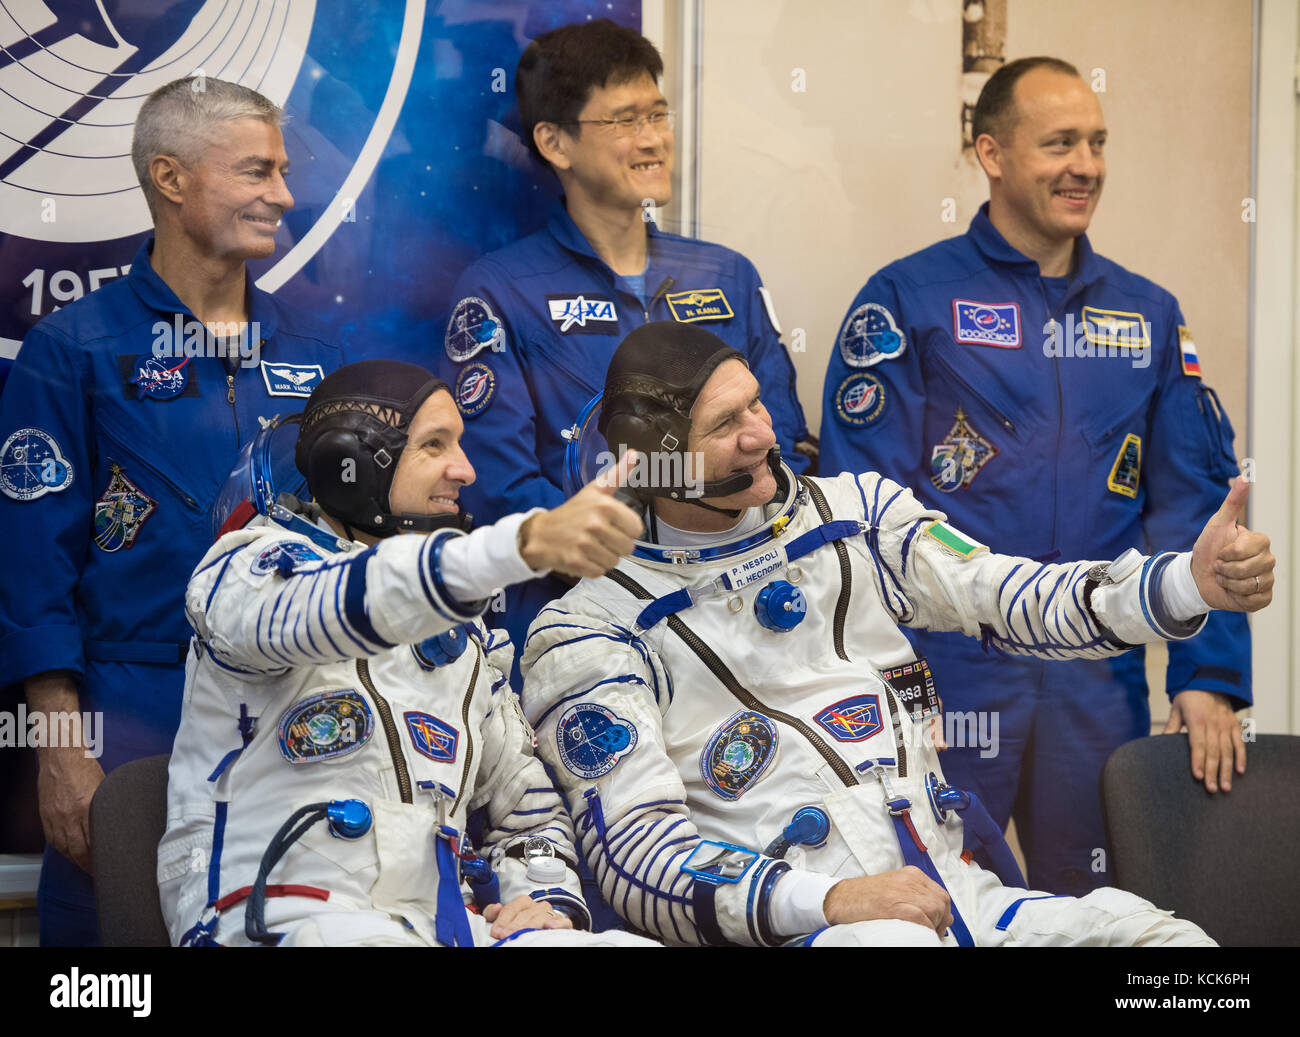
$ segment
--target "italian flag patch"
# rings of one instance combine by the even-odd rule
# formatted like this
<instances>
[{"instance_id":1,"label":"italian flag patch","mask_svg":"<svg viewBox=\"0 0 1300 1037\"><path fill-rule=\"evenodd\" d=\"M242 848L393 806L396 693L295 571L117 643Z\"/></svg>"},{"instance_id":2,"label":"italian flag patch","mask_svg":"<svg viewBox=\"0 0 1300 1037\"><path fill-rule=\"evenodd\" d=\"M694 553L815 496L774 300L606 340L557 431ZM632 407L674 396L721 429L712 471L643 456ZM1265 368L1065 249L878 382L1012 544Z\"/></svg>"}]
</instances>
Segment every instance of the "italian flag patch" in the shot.
<instances>
[{"instance_id":1,"label":"italian flag patch","mask_svg":"<svg viewBox=\"0 0 1300 1037\"><path fill-rule=\"evenodd\" d=\"M936 521L926 527L925 534L937 542L948 551L967 559L980 550L987 550L986 546L978 543L965 537L944 522Z\"/></svg>"}]
</instances>

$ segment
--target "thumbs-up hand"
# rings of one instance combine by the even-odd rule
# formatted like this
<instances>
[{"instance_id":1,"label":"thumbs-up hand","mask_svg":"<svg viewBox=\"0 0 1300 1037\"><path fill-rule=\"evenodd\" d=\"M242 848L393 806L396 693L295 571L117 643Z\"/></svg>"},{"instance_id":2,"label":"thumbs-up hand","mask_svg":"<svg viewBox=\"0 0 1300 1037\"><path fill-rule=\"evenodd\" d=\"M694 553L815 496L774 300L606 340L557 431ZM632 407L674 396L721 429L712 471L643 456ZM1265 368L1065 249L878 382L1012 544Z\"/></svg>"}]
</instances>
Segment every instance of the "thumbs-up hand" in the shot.
<instances>
[{"instance_id":1,"label":"thumbs-up hand","mask_svg":"<svg viewBox=\"0 0 1300 1037\"><path fill-rule=\"evenodd\" d=\"M1251 612L1264 608L1271 602L1275 562L1267 536L1238 525L1236 520L1244 507L1249 493L1249 483L1239 475L1218 511L1207 523L1194 545L1191 566L1198 590L1206 603L1212 608L1228 611Z\"/></svg>"},{"instance_id":2,"label":"thumbs-up hand","mask_svg":"<svg viewBox=\"0 0 1300 1037\"><path fill-rule=\"evenodd\" d=\"M637 452L629 450L613 465L558 508L531 516L520 528L519 541L521 558L535 571L552 570L580 577L598 577L617 565L620 558L633 550L635 537L641 533L643 525L639 515L616 497L637 461Z\"/></svg>"}]
</instances>

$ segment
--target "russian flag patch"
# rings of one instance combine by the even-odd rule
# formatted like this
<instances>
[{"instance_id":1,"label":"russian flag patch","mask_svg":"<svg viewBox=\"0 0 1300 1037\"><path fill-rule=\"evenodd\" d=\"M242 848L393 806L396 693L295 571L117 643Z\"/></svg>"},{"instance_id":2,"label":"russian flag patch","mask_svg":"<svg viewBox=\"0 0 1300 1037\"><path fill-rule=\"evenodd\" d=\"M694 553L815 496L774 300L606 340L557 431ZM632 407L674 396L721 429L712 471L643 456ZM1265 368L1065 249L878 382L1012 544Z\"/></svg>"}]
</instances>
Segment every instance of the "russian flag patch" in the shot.
<instances>
[{"instance_id":1,"label":"russian flag patch","mask_svg":"<svg viewBox=\"0 0 1300 1037\"><path fill-rule=\"evenodd\" d=\"M1179 325L1177 330L1179 340L1181 361L1183 373L1190 376L1201 377L1201 368L1195 343L1187 326Z\"/></svg>"}]
</instances>

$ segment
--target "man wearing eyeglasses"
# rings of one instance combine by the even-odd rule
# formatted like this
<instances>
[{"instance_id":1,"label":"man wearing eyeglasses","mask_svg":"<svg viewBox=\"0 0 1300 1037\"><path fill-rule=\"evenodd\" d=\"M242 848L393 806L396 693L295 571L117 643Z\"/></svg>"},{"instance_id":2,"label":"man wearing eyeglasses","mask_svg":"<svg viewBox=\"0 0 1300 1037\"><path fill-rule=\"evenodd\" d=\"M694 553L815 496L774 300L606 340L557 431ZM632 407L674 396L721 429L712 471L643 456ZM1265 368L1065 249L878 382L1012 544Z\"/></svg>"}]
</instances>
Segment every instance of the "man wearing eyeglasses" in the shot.
<instances>
[{"instance_id":1,"label":"man wearing eyeglasses","mask_svg":"<svg viewBox=\"0 0 1300 1037\"><path fill-rule=\"evenodd\" d=\"M636 31L603 19L561 27L535 38L519 60L515 84L525 141L532 153L552 169L565 191L543 230L479 259L458 280L439 373L453 386L465 425L465 442L482 476L463 496L478 523L537 506L552 508L565 500L559 481L566 441L561 434L600 390L613 351L630 331L650 321L669 320L698 324L741 352L761 385L784 457L798 473L806 470L814 446L796 395L794 368L782 342L773 303L754 266L742 255L721 246L659 231L648 209L668 203L674 154L673 114L657 84L664 65L656 47ZM538 609L567 588L552 578L516 588L507 599L506 625L518 646Z\"/></svg>"}]
</instances>

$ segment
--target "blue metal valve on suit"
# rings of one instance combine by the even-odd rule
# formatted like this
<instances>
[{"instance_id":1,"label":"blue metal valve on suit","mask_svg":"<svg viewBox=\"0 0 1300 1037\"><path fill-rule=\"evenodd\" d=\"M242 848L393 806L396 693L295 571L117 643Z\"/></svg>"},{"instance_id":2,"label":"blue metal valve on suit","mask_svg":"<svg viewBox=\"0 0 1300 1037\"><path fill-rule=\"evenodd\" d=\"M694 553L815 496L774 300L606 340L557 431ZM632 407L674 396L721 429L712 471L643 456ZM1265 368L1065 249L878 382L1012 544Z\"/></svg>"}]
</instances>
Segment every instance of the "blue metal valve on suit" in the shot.
<instances>
[{"instance_id":1,"label":"blue metal valve on suit","mask_svg":"<svg viewBox=\"0 0 1300 1037\"><path fill-rule=\"evenodd\" d=\"M330 801L327 806L326 816L330 833L335 837L347 839L358 839L369 832L372 822L372 814L367 804L356 799Z\"/></svg>"},{"instance_id":2,"label":"blue metal valve on suit","mask_svg":"<svg viewBox=\"0 0 1300 1037\"><path fill-rule=\"evenodd\" d=\"M970 804L971 798L968 792L949 786L931 772L926 779L926 788L930 804L936 820L941 824L946 823L949 811L964 811Z\"/></svg>"},{"instance_id":3,"label":"blue metal valve on suit","mask_svg":"<svg viewBox=\"0 0 1300 1037\"><path fill-rule=\"evenodd\" d=\"M775 580L762 589L755 600L755 609L757 621L765 628L776 632L789 632L805 618L807 606L803 591L786 580Z\"/></svg>"},{"instance_id":4,"label":"blue metal valve on suit","mask_svg":"<svg viewBox=\"0 0 1300 1037\"><path fill-rule=\"evenodd\" d=\"M455 662L467 649L469 642L468 629L462 624L426 639L413 647L417 660L424 669L432 669Z\"/></svg>"},{"instance_id":5,"label":"blue metal valve on suit","mask_svg":"<svg viewBox=\"0 0 1300 1037\"><path fill-rule=\"evenodd\" d=\"M803 807L795 813L791 823L783 832L783 837L787 839L791 845L802 845L816 846L826 841L830 831L830 822L826 813L818 807Z\"/></svg>"}]
</instances>

